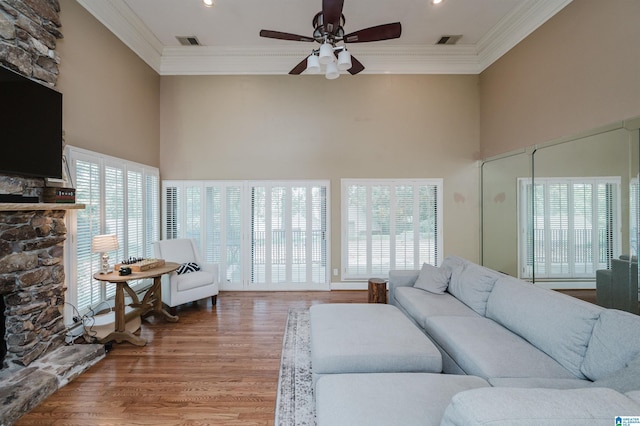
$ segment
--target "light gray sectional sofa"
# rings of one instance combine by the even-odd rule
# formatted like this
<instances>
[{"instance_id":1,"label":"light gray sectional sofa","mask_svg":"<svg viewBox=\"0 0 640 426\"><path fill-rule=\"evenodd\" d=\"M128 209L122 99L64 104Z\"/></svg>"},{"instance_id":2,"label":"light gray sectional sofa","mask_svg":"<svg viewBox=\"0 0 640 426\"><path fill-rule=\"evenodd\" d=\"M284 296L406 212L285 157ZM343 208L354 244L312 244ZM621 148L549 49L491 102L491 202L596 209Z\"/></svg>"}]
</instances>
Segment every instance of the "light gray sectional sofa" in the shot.
<instances>
[{"instance_id":1,"label":"light gray sectional sofa","mask_svg":"<svg viewBox=\"0 0 640 426\"><path fill-rule=\"evenodd\" d=\"M453 256L445 259L440 269L426 265L419 271L391 271L389 279L389 303L398 307L441 351L444 374L414 373L380 373L337 375L320 379L315 387L318 425L479 425L483 424L500 425L580 425L591 424L614 425L615 416L640 416L640 316L612 309L605 309L553 291L541 288Z\"/></svg>"}]
</instances>

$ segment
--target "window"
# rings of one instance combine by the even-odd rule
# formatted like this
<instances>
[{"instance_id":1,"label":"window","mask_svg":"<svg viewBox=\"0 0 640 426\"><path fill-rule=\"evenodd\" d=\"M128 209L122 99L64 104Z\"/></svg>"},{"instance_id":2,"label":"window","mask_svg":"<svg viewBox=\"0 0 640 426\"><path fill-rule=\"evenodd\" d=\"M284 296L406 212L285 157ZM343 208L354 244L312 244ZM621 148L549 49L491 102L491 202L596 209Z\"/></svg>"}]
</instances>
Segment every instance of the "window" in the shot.
<instances>
[{"instance_id":1,"label":"window","mask_svg":"<svg viewBox=\"0 0 640 426\"><path fill-rule=\"evenodd\" d=\"M163 181L164 205L163 225L165 238L192 238L198 243L205 260L219 265L223 289L282 290L295 288L318 289L328 287L328 224L327 215L328 181L286 181L282 182L262 181Z\"/></svg>"},{"instance_id":2,"label":"window","mask_svg":"<svg viewBox=\"0 0 640 426\"><path fill-rule=\"evenodd\" d=\"M72 147L67 147L66 154L70 168L71 178L76 187L76 201L86 205L85 209L76 211L76 221L69 226L75 226L69 246L72 255L67 257L67 268L69 279L68 301L81 311L94 307L115 294L115 286L102 285L94 281L92 277L99 269L99 255L91 252L91 241L94 236L102 234L115 233L118 238L120 248L115 252L109 253L111 265L128 257L153 257L152 242L159 240L159 169Z\"/></svg>"},{"instance_id":3,"label":"window","mask_svg":"<svg viewBox=\"0 0 640 426\"><path fill-rule=\"evenodd\" d=\"M342 253L343 279L367 279L371 277L387 277L390 269L419 269L424 262L437 266L442 261L442 179L426 179L418 180L398 179L370 180L343 179L342 184Z\"/></svg>"},{"instance_id":4,"label":"window","mask_svg":"<svg viewBox=\"0 0 640 426\"><path fill-rule=\"evenodd\" d=\"M569 178L536 178L533 186L530 179L518 179L520 228L520 251L520 268L523 278L540 278L547 279L552 278L561 279L594 278L596 269L606 269L610 267L611 259L619 254L621 241L620 217L620 178L616 177L589 178L573 177Z\"/></svg>"}]
</instances>

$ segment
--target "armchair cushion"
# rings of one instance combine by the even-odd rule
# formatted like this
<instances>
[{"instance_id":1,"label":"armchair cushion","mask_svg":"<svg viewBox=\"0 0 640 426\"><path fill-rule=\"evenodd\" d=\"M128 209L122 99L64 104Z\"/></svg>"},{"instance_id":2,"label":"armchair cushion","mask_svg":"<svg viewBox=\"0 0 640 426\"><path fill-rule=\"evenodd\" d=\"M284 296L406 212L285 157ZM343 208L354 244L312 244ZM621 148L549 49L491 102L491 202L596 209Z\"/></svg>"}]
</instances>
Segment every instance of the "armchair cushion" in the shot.
<instances>
[{"instance_id":1,"label":"armchair cushion","mask_svg":"<svg viewBox=\"0 0 640 426\"><path fill-rule=\"evenodd\" d=\"M197 271L188 274L184 274L176 276L176 285L178 291L183 291L203 286L210 285L214 282L213 274L205 271Z\"/></svg>"}]
</instances>

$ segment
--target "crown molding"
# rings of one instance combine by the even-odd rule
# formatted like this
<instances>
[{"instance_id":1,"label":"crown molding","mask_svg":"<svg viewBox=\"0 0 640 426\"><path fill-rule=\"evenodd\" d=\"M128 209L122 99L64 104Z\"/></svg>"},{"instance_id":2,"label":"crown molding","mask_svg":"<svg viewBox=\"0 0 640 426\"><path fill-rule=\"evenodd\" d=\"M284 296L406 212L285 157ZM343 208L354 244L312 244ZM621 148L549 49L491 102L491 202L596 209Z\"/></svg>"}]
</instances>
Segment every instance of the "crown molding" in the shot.
<instances>
[{"instance_id":1,"label":"crown molding","mask_svg":"<svg viewBox=\"0 0 640 426\"><path fill-rule=\"evenodd\" d=\"M284 75L310 53L310 49L301 47L235 47L195 46L163 47L160 42L123 0L76 0L89 12L160 75ZM527 0L505 17L475 45L426 45L376 46L372 44L349 45L349 49L365 66L364 74L479 74L573 0Z\"/></svg>"},{"instance_id":2,"label":"crown molding","mask_svg":"<svg viewBox=\"0 0 640 426\"><path fill-rule=\"evenodd\" d=\"M164 48L160 68L160 75L202 75L206 74L217 75L233 74L256 75L283 75L311 53L311 49L282 47L268 49L260 48L225 48L200 46L202 47L172 48ZM474 74L479 72L477 65L477 55L473 46L408 46L380 47L359 45L348 49L366 67L362 74ZM284 70L282 64L287 64Z\"/></svg>"},{"instance_id":3,"label":"crown molding","mask_svg":"<svg viewBox=\"0 0 640 426\"><path fill-rule=\"evenodd\" d=\"M573 0L529 0L523 3L506 16L477 43L478 57L478 64L481 71L488 67L552 17L571 2Z\"/></svg>"},{"instance_id":4,"label":"crown molding","mask_svg":"<svg viewBox=\"0 0 640 426\"><path fill-rule=\"evenodd\" d=\"M160 72L161 55L163 48L162 44L148 28L138 17L123 0L110 0L106 1L102 0L98 1L92 0L77 0L77 2L89 12L130 49L135 53L157 72Z\"/></svg>"}]
</instances>

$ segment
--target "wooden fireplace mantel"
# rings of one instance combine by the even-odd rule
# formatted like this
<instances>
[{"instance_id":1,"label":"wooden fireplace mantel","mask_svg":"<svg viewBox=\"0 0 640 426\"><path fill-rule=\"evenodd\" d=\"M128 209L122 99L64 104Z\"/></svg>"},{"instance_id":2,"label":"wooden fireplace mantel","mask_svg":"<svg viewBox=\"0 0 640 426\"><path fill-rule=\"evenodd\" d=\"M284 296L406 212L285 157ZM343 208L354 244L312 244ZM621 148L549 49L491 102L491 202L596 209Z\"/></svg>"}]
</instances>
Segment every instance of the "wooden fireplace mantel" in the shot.
<instances>
[{"instance_id":1,"label":"wooden fireplace mantel","mask_svg":"<svg viewBox=\"0 0 640 426\"><path fill-rule=\"evenodd\" d=\"M68 203L0 203L0 211L25 211L42 210L68 210L85 209L85 204Z\"/></svg>"}]
</instances>

